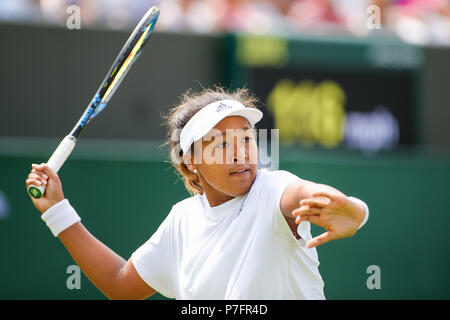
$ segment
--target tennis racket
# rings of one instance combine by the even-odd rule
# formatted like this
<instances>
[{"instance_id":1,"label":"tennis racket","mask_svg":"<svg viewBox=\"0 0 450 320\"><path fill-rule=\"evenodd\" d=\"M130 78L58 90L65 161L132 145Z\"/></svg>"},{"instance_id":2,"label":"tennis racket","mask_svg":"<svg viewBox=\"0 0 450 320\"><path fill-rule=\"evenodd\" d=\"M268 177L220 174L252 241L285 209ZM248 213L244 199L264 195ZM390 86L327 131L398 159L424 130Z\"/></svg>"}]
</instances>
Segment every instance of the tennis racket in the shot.
<instances>
[{"instance_id":1,"label":"tennis racket","mask_svg":"<svg viewBox=\"0 0 450 320\"><path fill-rule=\"evenodd\" d=\"M57 173L76 146L77 139L82 131L90 121L94 118L104 109L135 61L141 53L144 46L153 30L159 15L160 11L158 7L154 6L147 11L121 50L111 67L92 100L70 133L63 139L47 162L47 165ZM35 198L41 198L45 192L45 186L40 186L30 185L28 189L29 194Z\"/></svg>"}]
</instances>

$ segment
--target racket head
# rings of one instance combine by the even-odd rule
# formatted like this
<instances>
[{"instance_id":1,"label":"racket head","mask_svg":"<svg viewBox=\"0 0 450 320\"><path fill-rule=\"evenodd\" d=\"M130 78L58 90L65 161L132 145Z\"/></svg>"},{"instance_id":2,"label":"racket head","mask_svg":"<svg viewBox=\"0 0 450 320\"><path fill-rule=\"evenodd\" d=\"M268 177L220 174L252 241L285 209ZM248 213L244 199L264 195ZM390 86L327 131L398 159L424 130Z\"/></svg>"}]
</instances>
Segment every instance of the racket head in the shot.
<instances>
[{"instance_id":1,"label":"racket head","mask_svg":"<svg viewBox=\"0 0 450 320\"><path fill-rule=\"evenodd\" d=\"M153 31L160 13L160 10L156 5L148 10L137 25L125 44L119 53L88 107L72 131L72 135L77 137L90 120L96 117L99 113L105 109L109 101L132 66L142 52L143 47L144 47Z\"/></svg>"},{"instance_id":2,"label":"racket head","mask_svg":"<svg viewBox=\"0 0 450 320\"><path fill-rule=\"evenodd\" d=\"M103 105L103 108L97 108L92 116L95 117L105 106L107 104L133 64L139 56L149 37L152 33L160 13L159 7L154 6L148 10L136 27L111 68L110 71L104 81L104 85L110 84L97 105Z\"/></svg>"}]
</instances>

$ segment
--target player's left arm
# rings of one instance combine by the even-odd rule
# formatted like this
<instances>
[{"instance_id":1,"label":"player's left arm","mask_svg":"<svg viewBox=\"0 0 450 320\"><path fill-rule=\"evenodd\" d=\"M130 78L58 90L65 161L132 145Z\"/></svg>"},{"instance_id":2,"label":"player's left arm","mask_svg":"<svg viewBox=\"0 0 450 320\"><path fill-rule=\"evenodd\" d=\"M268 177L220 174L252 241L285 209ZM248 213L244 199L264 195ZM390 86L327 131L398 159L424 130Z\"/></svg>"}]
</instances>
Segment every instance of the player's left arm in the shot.
<instances>
[{"instance_id":1,"label":"player's left arm","mask_svg":"<svg viewBox=\"0 0 450 320\"><path fill-rule=\"evenodd\" d=\"M356 233L365 215L365 208L362 204L356 203L340 191L327 185L315 183L307 180L300 179L289 184L284 192L280 201L280 207L283 214L287 219L295 218L295 223L298 224L303 221L308 221L318 225L326 229L326 232L310 240L307 245L308 249L325 243L329 241L352 236Z\"/></svg>"}]
</instances>

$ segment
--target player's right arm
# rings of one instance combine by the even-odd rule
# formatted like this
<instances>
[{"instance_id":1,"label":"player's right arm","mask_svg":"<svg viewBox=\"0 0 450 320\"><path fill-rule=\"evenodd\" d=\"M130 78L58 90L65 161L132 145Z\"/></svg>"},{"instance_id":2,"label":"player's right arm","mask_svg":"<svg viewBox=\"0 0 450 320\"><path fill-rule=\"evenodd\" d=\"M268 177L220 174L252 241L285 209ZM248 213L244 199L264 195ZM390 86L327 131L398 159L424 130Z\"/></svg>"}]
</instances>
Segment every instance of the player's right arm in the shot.
<instances>
[{"instance_id":1,"label":"player's right arm","mask_svg":"<svg viewBox=\"0 0 450 320\"><path fill-rule=\"evenodd\" d=\"M98 289L110 299L144 299L157 292L146 284L139 275L132 264L131 259L126 261L121 257L97 239L79 222L59 233L58 237L69 252L78 266L83 272ZM32 184L37 186L42 184L46 186L45 194L39 199L31 198L36 208L42 213L57 203L64 199L61 182L57 174L45 164L37 165L33 164L32 169L26 181L27 187Z\"/></svg>"}]
</instances>

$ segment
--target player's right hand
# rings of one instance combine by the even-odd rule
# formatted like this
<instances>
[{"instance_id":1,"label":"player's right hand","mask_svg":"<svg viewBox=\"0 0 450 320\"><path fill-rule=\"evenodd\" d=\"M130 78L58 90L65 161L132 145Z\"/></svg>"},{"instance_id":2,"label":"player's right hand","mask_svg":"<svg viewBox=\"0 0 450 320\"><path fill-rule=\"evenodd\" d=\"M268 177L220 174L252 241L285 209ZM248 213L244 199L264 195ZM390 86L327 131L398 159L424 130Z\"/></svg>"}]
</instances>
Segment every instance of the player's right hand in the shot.
<instances>
[{"instance_id":1,"label":"player's right hand","mask_svg":"<svg viewBox=\"0 0 450 320\"><path fill-rule=\"evenodd\" d=\"M27 178L26 183L27 190L30 185L33 185L37 186L44 185L46 189L44 195L40 198L36 199L36 198L30 196L31 199L36 208L42 213L43 213L50 207L64 199L64 196L61 182L57 174L49 167L44 163L38 164L32 164L32 169Z\"/></svg>"}]
</instances>

